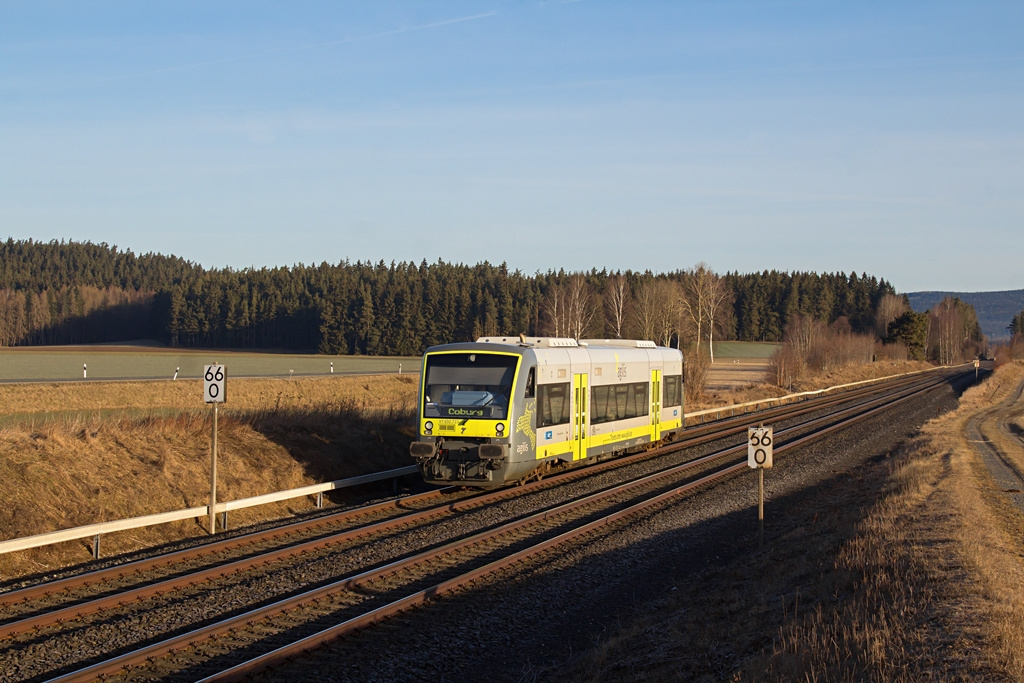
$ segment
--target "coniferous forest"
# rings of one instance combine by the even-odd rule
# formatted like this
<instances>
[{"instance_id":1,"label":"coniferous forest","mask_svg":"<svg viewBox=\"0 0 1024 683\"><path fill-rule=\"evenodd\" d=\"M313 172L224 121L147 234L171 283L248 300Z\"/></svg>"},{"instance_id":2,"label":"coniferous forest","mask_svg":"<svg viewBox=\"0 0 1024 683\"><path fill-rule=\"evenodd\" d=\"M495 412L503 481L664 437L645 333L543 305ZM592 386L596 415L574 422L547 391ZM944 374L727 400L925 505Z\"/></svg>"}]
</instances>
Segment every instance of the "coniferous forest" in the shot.
<instances>
[{"instance_id":1,"label":"coniferous forest","mask_svg":"<svg viewBox=\"0 0 1024 683\"><path fill-rule=\"evenodd\" d=\"M666 345L706 337L686 314L685 293L693 288L697 268L667 273L590 271L583 273L551 272L530 274L485 262L480 264L355 262L239 270L206 268L177 257L154 254L139 255L104 244L8 240L0 245L0 346L93 343L151 339L182 347L296 350L337 354L416 355L430 345L474 339L483 335L537 335L650 338ZM827 324L839 323L854 332L874 332L879 301L895 292L887 281L865 274L783 272L715 275L722 293L711 319L715 340L780 341L790 320L811 317Z\"/></svg>"}]
</instances>

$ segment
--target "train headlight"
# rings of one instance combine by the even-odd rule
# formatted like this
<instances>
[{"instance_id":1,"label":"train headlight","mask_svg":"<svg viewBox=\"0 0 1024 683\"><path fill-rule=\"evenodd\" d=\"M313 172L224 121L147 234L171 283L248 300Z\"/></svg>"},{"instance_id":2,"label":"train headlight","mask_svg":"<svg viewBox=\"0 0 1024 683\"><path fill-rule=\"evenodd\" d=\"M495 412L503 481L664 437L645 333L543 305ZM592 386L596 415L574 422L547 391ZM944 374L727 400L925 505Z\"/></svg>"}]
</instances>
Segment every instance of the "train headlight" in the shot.
<instances>
[{"instance_id":1,"label":"train headlight","mask_svg":"<svg viewBox=\"0 0 1024 683\"><path fill-rule=\"evenodd\" d=\"M496 426L496 431L499 435L503 433L505 428L504 424L499 422Z\"/></svg>"},{"instance_id":2,"label":"train headlight","mask_svg":"<svg viewBox=\"0 0 1024 683\"><path fill-rule=\"evenodd\" d=\"M434 425L433 425L432 421L427 420L424 424L424 428L428 431L432 430Z\"/></svg>"}]
</instances>

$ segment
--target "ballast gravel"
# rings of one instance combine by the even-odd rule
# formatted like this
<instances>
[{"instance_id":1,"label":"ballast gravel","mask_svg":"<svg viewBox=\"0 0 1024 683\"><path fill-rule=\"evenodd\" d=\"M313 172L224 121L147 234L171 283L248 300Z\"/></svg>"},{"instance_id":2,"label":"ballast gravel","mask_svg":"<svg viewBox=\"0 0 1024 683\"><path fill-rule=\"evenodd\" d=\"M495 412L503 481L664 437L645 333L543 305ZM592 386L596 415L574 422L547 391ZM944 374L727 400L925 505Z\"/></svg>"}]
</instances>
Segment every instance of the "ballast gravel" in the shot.
<instances>
[{"instance_id":1,"label":"ballast gravel","mask_svg":"<svg viewBox=\"0 0 1024 683\"><path fill-rule=\"evenodd\" d=\"M569 546L561 547L527 564L527 570L488 578L425 609L418 609L263 675L264 680L304 679L370 681L419 680L557 680L560 665L609 634L633 613L659 603L681 581L699 580L718 564L752 551L751 538L756 539L756 479L751 475L739 476ZM0 652L0 668L11 681L47 677L94 657L186 631L211 620L238 613L512 519L724 447L715 443L588 477L522 497L513 498L371 540L320 551L88 617L72 629L45 629L11 639ZM785 508L822 481L850 475L865 458L875 457L936 413L956 403L947 387L890 413L827 437L784 457L766 478L767 508L766 538L785 533Z\"/></svg>"},{"instance_id":2,"label":"ballast gravel","mask_svg":"<svg viewBox=\"0 0 1024 683\"><path fill-rule=\"evenodd\" d=\"M664 606L671 594L682 587L692 591L714 590L715 570L759 552L756 476L751 470L575 544L553 550L514 574L506 572L391 620L388 629L372 629L341 640L256 677L268 681L308 678L324 681L566 681L576 658L643 614ZM769 552L772 540L794 532L789 512L815 496L815 491L836 485L856 485L858 467L886 456L898 443L912 436L925 421L956 406L957 394L951 386L945 385L898 407L785 454L765 476L766 497L764 543ZM693 655L729 660L728 644L722 644L723 653L705 652ZM708 672L708 681L727 676L729 669L725 664L721 670Z\"/></svg>"}]
</instances>

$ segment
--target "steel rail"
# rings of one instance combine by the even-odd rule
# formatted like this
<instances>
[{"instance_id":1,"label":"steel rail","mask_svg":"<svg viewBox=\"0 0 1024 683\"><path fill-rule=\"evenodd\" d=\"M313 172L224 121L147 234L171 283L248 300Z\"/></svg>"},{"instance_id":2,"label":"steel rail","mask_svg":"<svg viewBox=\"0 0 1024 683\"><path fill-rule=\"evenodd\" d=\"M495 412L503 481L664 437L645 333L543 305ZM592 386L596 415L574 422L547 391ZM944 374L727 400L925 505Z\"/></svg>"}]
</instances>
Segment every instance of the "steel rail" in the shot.
<instances>
[{"instance_id":1,"label":"steel rail","mask_svg":"<svg viewBox=\"0 0 1024 683\"><path fill-rule=\"evenodd\" d=\"M506 524L362 573L236 616L206 627L182 634L61 677L54 681L74 680L80 677L108 674L143 660L152 658L186 644L195 643L236 628L257 619L264 619L341 590L345 590L430 560L492 539L519 529L633 489L745 450L745 445L732 447L640 478L534 514ZM820 429L812 434L778 446L776 450L782 452L824 434L847 426L935 387L941 382L931 382L890 402L858 413L859 405L842 411L838 415L857 412L849 418ZM673 490L680 492L746 467L745 461L727 467L718 473ZM810 425L835 419L837 415L829 415L780 431L777 436L806 429ZM366 620L375 621L374 615L383 615L387 606L346 622L353 629ZM457 578L416 595L436 595L438 587L460 585ZM415 595L399 600L401 610L415 602ZM652 498L650 505L674 494L670 492ZM466 581L476 578L478 570L461 577ZM535 552L545 549L550 541L534 547ZM557 537L566 540L577 530ZM585 531L594 528L593 523L580 528ZM606 519L618 519L620 512ZM496 563L519 561L505 559Z\"/></svg>"},{"instance_id":2,"label":"steel rail","mask_svg":"<svg viewBox=\"0 0 1024 683\"><path fill-rule=\"evenodd\" d=\"M543 481L536 481L518 488L493 491L347 530L328 536L269 551L121 592L81 602L0 624L0 638L56 623L84 617L127 602L144 599L196 584L211 578L222 577L372 534L380 534L400 526L405 526L440 516L470 509L501 499L524 494L535 488L598 473L607 469L621 467L641 458L648 458L659 453L670 453L683 448L718 439L742 431L751 420L747 419L742 426L730 426L721 433L707 434L673 443L656 452L647 452L583 469L569 471ZM201 554L202 549L212 552L267 540L314 526L322 526L397 506L398 501L422 500L437 497L438 491L386 502L272 530L265 535L248 535L161 557L167 561L153 564L157 566ZM96 582L96 574L124 578L132 567L137 574L147 567L134 563L78 577ZM795 410L790 406L786 418L823 409L836 401L828 400L810 407L805 403ZM45 587L56 590L53 584L45 584L33 592L38 595ZM877 386L869 393L876 394L882 389ZM16 597L29 591L8 594ZM89 582L79 580L75 585Z\"/></svg>"},{"instance_id":3,"label":"steel rail","mask_svg":"<svg viewBox=\"0 0 1024 683\"><path fill-rule=\"evenodd\" d=\"M792 413L800 407L813 406L817 409L823 409L827 407L895 388L914 385L932 378L914 377L901 377L889 382L860 387L836 394L808 397L787 404L771 407L755 412L737 414L685 428L686 433L692 435L719 430L722 426L738 422L746 426L755 415L758 420L771 419L780 416L787 418L800 412ZM718 409L723 412L729 407Z\"/></svg>"},{"instance_id":4,"label":"steel rail","mask_svg":"<svg viewBox=\"0 0 1024 683\"><path fill-rule=\"evenodd\" d=\"M736 452L742 447L737 446L630 482L586 496L499 526L469 536L299 594L192 631L184 633L77 671L50 680L54 683L110 674L127 667L172 651L181 646L195 644L258 620L263 620L281 613L327 597L340 591L351 589L380 578L454 552L494 539L525 527L600 501L628 490L684 471Z\"/></svg>"},{"instance_id":5,"label":"steel rail","mask_svg":"<svg viewBox=\"0 0 1024 683\"><path fill-rule=\"evenodd\" d=\"M738 463L629 507L583 525L475 569L471 571L410 595L361 615L200 680L201 683L236 681L268 668L289 658L317 648L350 633L434 599L502 569L531 558L564 543L574 540L619 520L636 514L648 508L728 475L745 467L746 463Z\"/></svg>"},{"instance_id":6,"label":"steel rail","mask_svg":"<svg viewBox=\"0 0 1024 683\"><path fill-rule=\"evenodd\" d=\"M321 526L330 525L400 507L404 504L428 500L451 493L452 487L444 488L394 499L264 530L202 544L198 546L138 560L15 590L0 594L0 606L16 603L36 597L124 577L130 574L185 561L206 555L233 549L290 535Z\"/></svg>"},{"instance_id":7,"label":"steel rail","mask_svg":"<svg viewBox=\"0 0 1024 683\"><path fill-rule=\"evenodd\" d=\"M202 679L198 683L224 683L241 680L291 658L318 648L348 634L405 611L415 606L427 603L483 577L540 554L555 547L582 537L625 518L631 517L659 504L680 496L698 487L718 480L748 467L746 462L739 462L596 520L524 549L466 573L412 594L367 613L338 624ZM936 387L940 383L933 383L896 400L777 447L775 452L784 452L839 429L849 426ZM730 450L735 452L745 447L738 447Z\"/></svg>"}]
</instances>

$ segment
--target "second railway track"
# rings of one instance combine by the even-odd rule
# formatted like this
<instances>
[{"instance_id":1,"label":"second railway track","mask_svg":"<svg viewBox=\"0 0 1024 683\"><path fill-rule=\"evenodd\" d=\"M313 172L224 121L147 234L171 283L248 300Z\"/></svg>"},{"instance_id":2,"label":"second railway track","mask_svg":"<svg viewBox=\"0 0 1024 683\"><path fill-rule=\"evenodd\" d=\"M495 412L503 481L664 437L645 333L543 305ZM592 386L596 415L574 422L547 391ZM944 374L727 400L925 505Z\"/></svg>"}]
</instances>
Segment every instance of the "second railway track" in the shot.
<instances>
[{"instance_id":1,"label":"second railway track","mask_svg":"<svg viewBox=\"0 0 1024 683\"><path fill-rule=\"evenodd\" d=\"M233 677L249 673L329 638L375 621L491 572L507 571L506 567L648 508L684 494L688 489L746 466L736 462L738 433L750 423L765 419L776 420L779 454L825 429L833 429L948 380L944 375L885 385L883 398L866 390L736 418L685 432L683 440L652 452L573 471L521 487L483 494L439 492L348 513L335 520L293 526L300 539L276 530L276 539L233 539L209 554L154 561L164 569L142 568L128 579L92 575L89 585L36 587L4 597L6 639L0 645L0 664L16 681L60 676L78 680L127 671L128 679ZM199 565L182 569L183 561Z\"/></svg>"}]
</instances>

